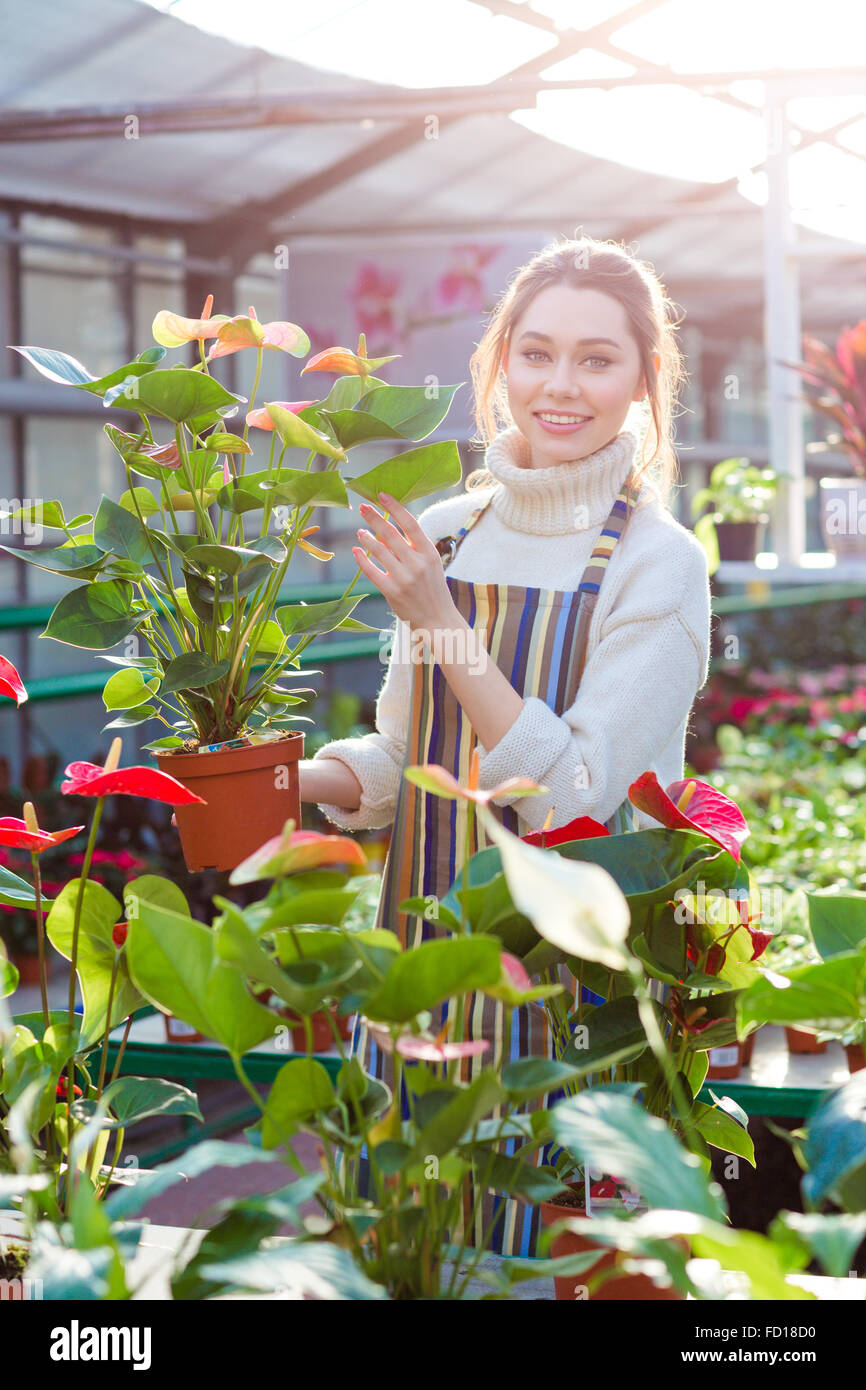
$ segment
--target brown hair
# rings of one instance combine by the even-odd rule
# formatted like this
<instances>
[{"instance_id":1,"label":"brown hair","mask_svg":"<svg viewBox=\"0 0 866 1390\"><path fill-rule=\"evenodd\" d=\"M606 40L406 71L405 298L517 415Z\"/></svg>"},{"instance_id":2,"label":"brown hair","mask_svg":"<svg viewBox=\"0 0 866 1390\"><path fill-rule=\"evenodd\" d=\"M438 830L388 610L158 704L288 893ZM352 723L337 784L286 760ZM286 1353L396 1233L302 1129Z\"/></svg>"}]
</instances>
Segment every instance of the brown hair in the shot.
<instances>
[{"instance_id":1,"label":"brown hair","mask_svg":"<svg viewBox=\"0 0 866 1390\"><path fill-rule=\"evenodd\" d=\"M673 319L674 306L650 263L640 260L622 244L583 236L550 243L516 272L493 312L470 360L474 394L474 416L478 434L471 442L486 446L502 428L514 425L508 405L506 382L501 362L514 326L539 291L553 284L596 289L614 297L623 306L639 350L641 367L647 390L647 400L633 403L624 428L636 430L638 443L635 477L643 482L651 481L666 502L677 475L677 460L672 441L672 431L679 394L688 376L675 334L679 323ZM467 475L465 486L469 491L496 481L484 466ZM653 355L660 358L657 372Z\"/></svg>"}]
</instances>

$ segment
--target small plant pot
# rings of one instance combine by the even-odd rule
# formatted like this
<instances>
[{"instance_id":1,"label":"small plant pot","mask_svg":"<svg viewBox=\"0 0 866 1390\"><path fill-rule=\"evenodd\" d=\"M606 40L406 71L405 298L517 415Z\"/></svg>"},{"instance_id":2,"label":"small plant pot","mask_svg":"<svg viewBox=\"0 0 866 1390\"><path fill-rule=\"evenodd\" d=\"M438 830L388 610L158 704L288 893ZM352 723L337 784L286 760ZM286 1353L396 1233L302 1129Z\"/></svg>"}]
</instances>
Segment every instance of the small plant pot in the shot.
<instances>
[{"instance_id":1,"label":"small plant pot","mask_svg":"<svg viewBox=\"0 0 866 1390\"><path fill-rule=\"evenodd\" d=\"M326 1012L319 1010L311 1016L313 1053L328 1053L334 1046L334 1039L332 1030ZM296 1016L286 1014L291 1028L293 1051L307 1054L307 1036L304 1024L296 1020Z\"/></svg>"},{"instance_id":2,"label":"small plant pot","mask_svg":"<svg viewBox=\"0 0 866 1390\"><path fill-rule=\"evenodd\" d=\"M820 479L820 513L822 534L828 550L840 559L866 562L866 479L854 477L826 477Z\"/></svg>"},{"instance_id":3,"label":"small plant pot","mask_svg":"<svg viewBox=\"0 0 866 1390\"><path fill-rule=\"evenodd\" d=\"M751 1064L754 1048L757 1030L747 1037L741 1044L741 1062L745 1068Z\"/></svg>"},{"instance_id":4,"label":"small plant pot","mask_svg":"<svg viewBox=\"0 0 866 1390\"><path fill-rule=\"evenodd\" d=\"M753 562L762 547L766 528L766 521L715 522L715 527L720 561L738 561Z\"/></svg>"},{"instance_id":5,"label":"small plant pot","mask_svg":"<svg viewBox=\"0 0 866 1390\"><path fill-rule=\"evenodd\" d=\"M710 1049L708 1055L709 1063L706 1080L712 1080L735 1079L740 1073L743 1060L742 1054L743 1043L735 1043Z\"/></svg>"},{"instance_id":6,"label":"small plant pot","mask_svg":"<svg viewBox=\"0 0 866 1390\"><path fill-rule=\"evenodd\" d=\"M301 825L301 811L298 764L303 757L304 733L291 731L285 738L251 746L207 752L157 752L158 767L202 798L206 804L177 805L175 815L185 861L190 872L233 869L271 838L280 834L287 820L293 818L298 829Z\"/></svg>"},{"instance_id":7,"label":"small plant pot","mask_svg":"<svg viewBox=\"0 0 866 1390\"><path fill-rule=\"evenodd\" d=\"M206 1041L205 1037L191 1025L169 1014L163 1015L167 1041L178 1043L192 1043Z\"/></svg>"},{"instance_id":8,"label":"small plant pot","mask_svg":"<svg viewBox=\"0 0 866 1390\"><path fill-rule=\"evenodd\" d=\"M845 1046L845 1051L848 1064L849 1073L853 1073L860 1070L866 1069L866 1049L863 1044L849 1044Z\"/></svg>"},{"instance_id":9,"label":"small plant pot","mask_svg":"<svg viewBox=\"0 0 866 1390\"><path fill-rule=\"evenodd\" d=\"M617 1252L594 1244L589 1238L572 1231L563 1231L553 1239L549 1254L553 1258L596 1250L600 1251L600 1259L582 1274L554 1277L556 1301L574 1301L591 1278L601 1272L615 1267ZM646 1275L627 1275L605 1278L590 1297L592 1301L683 1301L684 1295L674 1287L660 1288ZM541 1223L546 1226L551 1226L567 1217L586 1218L585 1207L551 1201L540 1204ZM599 1199L591 1204L595 1213L608 1212L614 1206L621 1208L619 1200ZM570 1183L568 1187L578 1200L583 1196L583 1183Z\"/></svg>"},{"instance_id":10,"label":"small plant pot","mask_svg":"<svg viewBox=\"0 0 866 1390\"><path fill-rule=\"evenodd\" d=\"M786 1027L785 1031L789 1053L796 1055L807 1054L818 1054L826 1052L828 1042L818 1040L814 1033L794 1028Z\"/></svg>"},{"instance_id":11,"label":"small plant pot","mask_svg":"<svg viewBox=\"0 0 866 1390\"><path fill-rule=\"evenodd\" d=\"M28 954L13 955L10 960L17 970L19 977L19 984L23 986L38 985L40 981L40 967L38 955Z\"/></svg>"}]
</instances>

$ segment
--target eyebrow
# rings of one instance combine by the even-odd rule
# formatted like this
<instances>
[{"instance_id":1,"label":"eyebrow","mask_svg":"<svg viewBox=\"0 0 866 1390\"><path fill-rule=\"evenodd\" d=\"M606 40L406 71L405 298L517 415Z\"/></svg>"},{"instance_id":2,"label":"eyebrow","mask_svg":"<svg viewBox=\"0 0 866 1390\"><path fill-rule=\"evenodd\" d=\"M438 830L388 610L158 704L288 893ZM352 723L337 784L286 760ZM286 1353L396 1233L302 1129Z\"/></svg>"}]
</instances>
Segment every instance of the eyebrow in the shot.
<instances>
[{"instance_id":1,"label":"eyebrow","mask_svg":"<svg viewBox=\"0 0 866 1390\"><path fill-rule=\"evenodd\" d=\"M606 344L619 349L621 346L617 341L606 337L595 337L593 338L586 338L578 340L578 347L584 347L596 344ZM554 340L548 335L544 333L532 330L528 330L521 335L518 343L523 341L527 338L534 338L552 343Z\"/></svg>"}]
</instances>

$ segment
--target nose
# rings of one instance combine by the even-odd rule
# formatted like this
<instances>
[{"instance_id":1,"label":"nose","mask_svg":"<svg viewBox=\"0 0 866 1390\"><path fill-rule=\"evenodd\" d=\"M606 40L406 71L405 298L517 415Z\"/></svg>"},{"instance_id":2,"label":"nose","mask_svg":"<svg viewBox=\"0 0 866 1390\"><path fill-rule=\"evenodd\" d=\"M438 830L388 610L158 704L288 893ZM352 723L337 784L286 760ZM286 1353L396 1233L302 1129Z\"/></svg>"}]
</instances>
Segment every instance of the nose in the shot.
<instances>
[{"instance_id":1,"label":"nose","mask_svg":"<svg viewBox=\"0 0 866 1390\"><path fill-rule=\"evenodd\" d=\"M546 381L546 389L551 396L565 396L572 399L579 394L577 385L572 376L570 365L566 359L562 358L552 365Z\"/></svg>"}]
</instances>

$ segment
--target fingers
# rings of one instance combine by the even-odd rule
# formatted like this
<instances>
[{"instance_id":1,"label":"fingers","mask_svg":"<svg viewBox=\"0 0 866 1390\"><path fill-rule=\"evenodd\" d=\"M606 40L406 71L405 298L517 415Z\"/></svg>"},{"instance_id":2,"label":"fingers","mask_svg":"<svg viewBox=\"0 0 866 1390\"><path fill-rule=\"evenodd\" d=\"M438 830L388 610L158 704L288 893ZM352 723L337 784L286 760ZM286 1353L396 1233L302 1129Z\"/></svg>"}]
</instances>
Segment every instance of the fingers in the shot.
<instances>
[{"instance_id":1,"label":"fingers","mask_svg":"<svg viewBox=\"0 0 866 1390\"><path fill-rule=\"evenodd\" d=\"M366 503L361 505L359 509L365 522L369 524L379 541L386 544L395 558L405 559L413 548L410 542L395 525L385 519L372 505ZM368 549L373 548L365 542Z\"/></svg>"}]
</instances>

